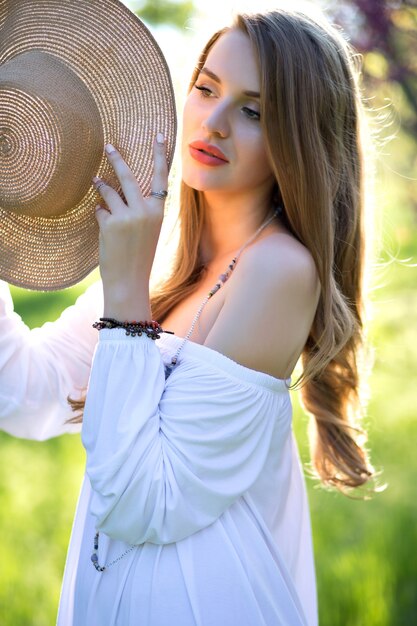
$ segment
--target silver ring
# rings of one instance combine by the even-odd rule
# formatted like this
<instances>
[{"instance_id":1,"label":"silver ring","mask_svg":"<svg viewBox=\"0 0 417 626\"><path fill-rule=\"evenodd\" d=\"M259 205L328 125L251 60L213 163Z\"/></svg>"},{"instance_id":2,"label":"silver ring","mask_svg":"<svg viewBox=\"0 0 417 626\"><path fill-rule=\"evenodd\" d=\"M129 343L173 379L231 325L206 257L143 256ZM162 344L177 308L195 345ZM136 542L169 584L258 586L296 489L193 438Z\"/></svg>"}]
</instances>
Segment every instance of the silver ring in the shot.
<instances>
[{"instance_id":1,"label":"silver ring","mask_svg":"<svg viewBox=\"0 0 417 626\"><path fill-rule=\"evenodd\" d=\"M96 190L98 191L100 190L102 186L106 186L106 183L102 181L96 186Z\"/></svg>"},{"instance_id":2,"label":"silver ring","mask_svg":"<svg viewBox=\"0 0 417 626\"><path fill-rule=\"evenodd\" d=\"M168 191L166 190L161 190L157 191L151 191L150 196L159 198L164 200L168 195Z\"/></svg>"}]
</instances>

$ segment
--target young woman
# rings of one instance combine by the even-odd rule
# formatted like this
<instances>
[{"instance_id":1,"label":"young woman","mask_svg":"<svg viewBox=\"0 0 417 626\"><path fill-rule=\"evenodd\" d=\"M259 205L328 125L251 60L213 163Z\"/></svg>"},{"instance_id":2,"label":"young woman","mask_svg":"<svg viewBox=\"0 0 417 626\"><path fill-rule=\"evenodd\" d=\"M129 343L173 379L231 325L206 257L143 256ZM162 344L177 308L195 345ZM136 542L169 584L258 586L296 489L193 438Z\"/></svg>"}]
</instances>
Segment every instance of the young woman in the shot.
<instances>
[{"instance_id":1,"label":"young woman","mask_svg":"<svg viewBox=\"0 0 417 626\"><path fill-rule=\"evenodd\" d=\"M316 419L311 459L322 482L344 490L364 484L373 475L365 451L356 441L360 374L358 367L363 329L363 278L364 244L360 126L361 106L352 50L332 27L297 13L276 11L237 18L234 25L215 34L205 47L195 70L185 106L182 143L182 187L179 246L171 277L150 296L149 278L162 223L167 174L163 136L155 140L153 195L143 199L137 181L116 149L107 154L123 189L125 201L104 181L94 180L104 202L96 212L100 230L100 262L104 309L97 298L101 285L89 289L59 320L35 333L33 342L13 317L3 312L1 332L8 352L2 372L3 429L24 436L42 438L69 431L67 395L75 409L82 409L82 440L87 452L86 475L78 504L63 583L58 625L231 626L317 625L314 565L305 487L291 427L290 376L301 355L303 367L301 395L306 408ZM154 341L150 318L158 320L164 330ZM127 335L123 320L131 321L131 331L147 328L141 335ZM87 401L77 400L88 381Z\"/></svg>"}]
</instances>

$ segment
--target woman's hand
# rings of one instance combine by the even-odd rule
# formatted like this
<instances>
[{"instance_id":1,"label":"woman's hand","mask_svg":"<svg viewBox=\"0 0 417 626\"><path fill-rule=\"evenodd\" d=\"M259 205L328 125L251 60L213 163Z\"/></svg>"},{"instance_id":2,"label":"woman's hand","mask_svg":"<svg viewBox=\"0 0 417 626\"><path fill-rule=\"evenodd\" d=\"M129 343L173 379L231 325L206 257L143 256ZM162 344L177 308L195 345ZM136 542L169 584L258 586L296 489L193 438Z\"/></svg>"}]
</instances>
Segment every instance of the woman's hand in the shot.
<instances>
[{"instance_id":1,"label":"woman's hand","mask_svg":"<svg viewBox=\"0 0 417 626\"><path fill-rule=\"evenodd\" d=\"M106 146L106 153L120 183L126 203L114 189L96 177L92 180L108 207L96 207L96 216L99 226L99 260L105 303L104 315L116 317L121 314L127 320L131 314L130 319L150 319L143 314L149 312L149 279L164 215L164 199L152 196L144 198L138 182L118 151L111 146ZM154 170L151 188L153 192L166 191L168 180L168 170L163 136L159 132L154 145Z\"/></svg>"}]
</instances>

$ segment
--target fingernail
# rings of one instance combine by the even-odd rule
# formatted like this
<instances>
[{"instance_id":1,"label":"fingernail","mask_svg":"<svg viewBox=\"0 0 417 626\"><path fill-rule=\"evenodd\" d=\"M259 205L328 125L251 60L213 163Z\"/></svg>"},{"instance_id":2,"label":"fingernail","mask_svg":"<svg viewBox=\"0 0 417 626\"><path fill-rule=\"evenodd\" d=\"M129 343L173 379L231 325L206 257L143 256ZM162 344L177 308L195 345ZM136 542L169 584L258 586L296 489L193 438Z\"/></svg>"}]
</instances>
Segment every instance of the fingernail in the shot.
<instances>
[{"instance_id":1,"label":"fingernail","mask_svg":"<svg viewBox=\"0 0 417 626\"><path fill-rule=\"evenodd\" d=\"M101 179L95 176L92 179L93 183L96 184L99 182L100 182Z\"/></svg>"},{"instance_id":2,"label":"fingernail","mask_svg":"<svg viewBox=\"0 0 417 626\"><path fill-rule=\"evenodd\" d=\"M107 154L111 154L115 152L116 150L113 145L109 143L110 144L106 144L105 149L105 150Z\"/></svg>"},{"instance_id":3,"label":"fingernail","mask_svg":"<svg viewBox=\"0 0 417 626\"><path fill-rule=\"evenodd\" d=\"M156 140L158 144L163 145L164 145L165 141L164 139L164 135L160 132L158 132L156 136Z\"/></svg>"}]
</instances>

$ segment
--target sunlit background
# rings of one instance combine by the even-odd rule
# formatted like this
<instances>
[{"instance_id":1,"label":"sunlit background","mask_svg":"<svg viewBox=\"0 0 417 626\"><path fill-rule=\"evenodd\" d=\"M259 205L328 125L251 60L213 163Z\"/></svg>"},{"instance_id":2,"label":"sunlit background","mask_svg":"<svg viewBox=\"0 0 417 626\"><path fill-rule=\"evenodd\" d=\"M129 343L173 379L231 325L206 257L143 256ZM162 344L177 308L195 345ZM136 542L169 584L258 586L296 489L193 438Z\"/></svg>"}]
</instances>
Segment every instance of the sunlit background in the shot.
<instances>
[{"instance_id":1,"label":"sunlit background","mask_svg":"<svg viewBox=\"0 0 417 626\"><path fill-rule=\"evenodd\" d=\"M313 2L311 6L325 10L363 54L364 89L373 128L378 131L375 142L376 181L374 199L376 257L370 295L374 304L369 336L375 348L375 365L371 380L371 396L366 423L373 462L382 472L381 481L389 484L386 490L367 501L357 501L324 490L308 479L316 558L321 626L410 626L417 621L417 502L416 494L417 456L415 452L417 437L417 361L416 296L417 226L417 12L416 1L344 0L337 2ZM54 625L67 544L84 465L84 453L78 436L66 436L43 443L28 442L0 434L1 471L0 476L0 626L43 626ZM200 49L213 31L229 22L234 12L276 7L276 2L242 2L203 0L171 2L167 0L143 2L125 0L125 4L145 21L164 53L173 76L179 115L190 75ZM98 275L97 271L77 286L60 292L44 294L11 288L16 309L30 328L55 319ZM176 157L170 184L170 197L155 269L155 277L166 269L175 240L174 225L178 207L177 196L180 168ZM295 428L303 462L308 464L307 417L299 406L297 393L293 393ZM278 5L296 9L305 6L295 0Z\"/></svg>"}]
</instances>

